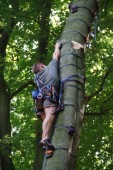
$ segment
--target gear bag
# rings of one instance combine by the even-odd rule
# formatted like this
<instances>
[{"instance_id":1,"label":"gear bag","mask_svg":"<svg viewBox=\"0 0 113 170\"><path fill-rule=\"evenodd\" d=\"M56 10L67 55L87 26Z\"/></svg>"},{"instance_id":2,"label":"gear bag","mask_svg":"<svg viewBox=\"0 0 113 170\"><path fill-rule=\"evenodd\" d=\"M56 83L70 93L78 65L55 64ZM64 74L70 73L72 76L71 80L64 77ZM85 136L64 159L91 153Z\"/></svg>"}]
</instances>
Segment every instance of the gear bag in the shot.
<instances>
[{"instance_id":1,"label":"gear bag","mask_svg":"<svg viewBox=\"0 0 113 170\"><path fill-rule=\"evenodd\" d=\"M44 111L43 107L43 103L45 99L47 99L53 102L58 103L59 97L58 99L58 94L54 87L49 85L45 87L40 89L36 89L32 91L32 97L34 100L35 105L35 109L34 110L36 115L40 115L42 111L43 112Z\"/></svg>"}]
</instances>

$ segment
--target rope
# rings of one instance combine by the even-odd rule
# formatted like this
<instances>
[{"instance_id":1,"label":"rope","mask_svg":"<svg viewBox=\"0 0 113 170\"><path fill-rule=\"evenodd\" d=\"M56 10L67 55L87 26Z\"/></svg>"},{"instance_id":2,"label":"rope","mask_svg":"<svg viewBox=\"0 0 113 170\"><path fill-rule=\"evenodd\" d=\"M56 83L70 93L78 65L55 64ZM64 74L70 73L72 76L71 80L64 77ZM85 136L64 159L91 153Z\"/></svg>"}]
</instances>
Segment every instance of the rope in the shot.
<instances>
[{"instance_id":1,"label":"rope","mask_svg":"<svg viewBox=\"0 0 113 170\"><path fill-rule=\"evenodd\" d=\"M66 53L62 54L61 58L62 57L66 55L70 55L70 54L75 56L82 60L83 60L83 57L80 56L73 52L68 52L70 53Z\"/></svg>"},{"instance_id":2,"label":"rope","mask_svg":"<svg viewBox=\"0 0 113 170\"><path fill-rule=\"evenodd\" d=\"M61 147L59 148L55 148L55 150L64 150L68 151L68 149L66 148Z\"/></svg>"},{"instance_id":3,"label":"rope","mask_svg":"<svg viewBox=\"0 0 113 170\"><path fill-rule=\"evenodd\" d=\"M58 68L60 69L64 67L71 66L77 67L79 69L83 69L77 65L73 64L66 64L61 66Z\"/></svg>"},{"instance_id":4,"label":"rope","mask_svg":"<svg viewBox=\"0 0 113 170\"><path fill-rule=\"evenodd\" d=\"M86 35L84 35L80 32L76 30L69 30L65 31L61 34L64 34L70 32L74 32L79 34L84 38L82 39L86 40Z\"/></svg>"},{"instance_id":5,"label":"rope","mask_svg":"<svg viewBox=\"0 0 113 170\"><path fill-rule=\"evenodd\" d=\"M76 135L80 136L74 128L75 127L67 125L61 124L57 125L56 124L55 128L65 128L70 129L71 127L74 131L73 135L75 132L76 134Z\"/></svg>"},{"instance_id":6,"label":"rope","mask_svg":"<svg viewBox=\"0 0 113 170\"><path fill-rule=\"evenodd\" d=\"M78 20L83 22L88 26L90 26L90 24L85 21L85 20L77 18L71 18L71 19L67 21L67 23L70 22Z\"/></svg>"},{"instance_id":7,"label":"rope","mask_svg":"<svg viewBox=\"0 0 113 170\"><path fill-rule=\"evenodd\" d=\"M78 86L72 85L66 85L63 87L67 86L74 87L83 92L84 94L84 91L80 88Z\"/></svg>"}]
</instances>

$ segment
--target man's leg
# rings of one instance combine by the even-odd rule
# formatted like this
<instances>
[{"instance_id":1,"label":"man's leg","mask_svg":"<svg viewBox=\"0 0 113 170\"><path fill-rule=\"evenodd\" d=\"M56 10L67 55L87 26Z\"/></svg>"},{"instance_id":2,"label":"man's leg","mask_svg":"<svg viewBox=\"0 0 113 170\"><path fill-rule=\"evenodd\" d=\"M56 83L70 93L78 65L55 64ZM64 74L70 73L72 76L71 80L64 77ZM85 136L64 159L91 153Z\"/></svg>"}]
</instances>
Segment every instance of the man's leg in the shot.
<instances>
[{"instance_id":1,"label":"man's leg","mask_svg":"<svg viewBox=\"0 0 113 170\"><path fill-rule=\"evenodd\" d=\"M45 111L44 109L46 117L45 118L42 125L42 132L43 130L42 136L42 140L48 139L50 136L50 134L53 122L54 122L55 116L53 112L55 111L56 107L47 107L46 109L45 107Z\"/></svg>"},{"instance_id":2,"label":"man's leg","mask_svg":"<svg viewBox=\"0 0 113 170\"><path fill-rule=\"evenodd\" d=\"M43 112L40 116L40 118L43 122L45 118L45 113Z\"/></svg>"}]
</instances>

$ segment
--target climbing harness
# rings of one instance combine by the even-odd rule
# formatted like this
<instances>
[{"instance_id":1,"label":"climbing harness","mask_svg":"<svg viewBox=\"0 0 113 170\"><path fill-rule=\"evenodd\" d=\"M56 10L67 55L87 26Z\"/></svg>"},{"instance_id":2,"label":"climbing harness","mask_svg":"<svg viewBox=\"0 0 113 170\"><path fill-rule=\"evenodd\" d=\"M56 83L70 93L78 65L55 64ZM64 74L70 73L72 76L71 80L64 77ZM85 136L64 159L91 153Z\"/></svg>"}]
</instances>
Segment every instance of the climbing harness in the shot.
<instances>
[{"instance_id":1,"label":"climbing harness","mask_svg":"<svg viewBox=\"0 0 113 170\"><path fill-rule=\"evenodd\" d=\"M45 87L40 89L41 88L33 90L32 93L32 98L33 98L35 103L35 107L34 111L36 115L36 116L40 118L40 115L43 111L44 113L43 104L44 100L46 99L56 103L58 103L58 94L54 87L53 87L49 85Z\"/></svg>"},{"instance_id":2,"label":"climbing harness","mask_svg":"<svg viewBox=\"0 0 113 170\"><path fill-rule=\"evenodd\" d=\"M65 80L60 81L60 87L59 96L58 94L54 88L55 87L52 87L49 85L41 89L40 88L32 91L32 96L35 101L36 106L35 111L35 113L38 117L38 112L42 112L43 111L43 107L42 104L45 99L47 99L51 101L57 102L58 103L58 107L56 109L54 113L57 114L59 112L64 110L64 106L68 105L69 104L64 104L63 101L63 91L64 85L66 82L75 81L73 82L84 83L82 82L86 79L84 77L78 74L76 75L72 75L67 78L63 79ZM68 86L72 86L77 88L82 91L83 91L83 90L74 85L65 85ZM78 78L76 79L72 79L74 78ZM79 81L78 79L79 78Z\"/></svg>"}]
</instances>

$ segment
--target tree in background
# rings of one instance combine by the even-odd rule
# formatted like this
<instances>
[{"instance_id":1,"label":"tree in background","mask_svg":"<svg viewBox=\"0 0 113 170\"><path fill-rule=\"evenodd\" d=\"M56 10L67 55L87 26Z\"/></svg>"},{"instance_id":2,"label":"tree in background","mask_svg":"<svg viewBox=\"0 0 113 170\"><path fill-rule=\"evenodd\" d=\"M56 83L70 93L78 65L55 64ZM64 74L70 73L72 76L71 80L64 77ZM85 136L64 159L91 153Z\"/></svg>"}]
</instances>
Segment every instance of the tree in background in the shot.
<instances>
[{"instance_id":1,"label":"tree in background","mask_svg":"<svg viewBox=\"0 0 113 170\"><path fill-rule=\"evenodd\" d=\"M5 76L0 77L0 123L1 127L5 132L0 143L0 152L9 159L9 162L6 169L15 167L16 170L21 169L32 169L33 167L35 156L35 128L38 127L37 134L41 133L39 120L35 119L33 113L33 103L31 97L31 91L34 86L26 86L31 83L32 78L31 69L32 64L39 58L40 54L38 48L40 28L41 11L45 2L29 1L16 1L15 3L12 1L4 1L0 0L0 43L3 36L3 30L7 31L9 37L5 52L6 52L5 57L0 57L0 61L2 64L0 70L1 75ZM88 96L88 102L86 106L86 124L83 130L80 146L79 158L77 164L78 169L111 169L113 163L111 157L112 159L112 126L112 74L112 23L112 1L101 0L100 3L100 27L101 29L96 41L88 51L85 59L86 63L86 96ZM52 5L49 26L49 37L46 49L47 51L47 56L42 58L46 65L50 60L55 42L60 36L68 13L67 4L68 1L54 1ZM11 137L5 134L10 134L10 121L12 126ZM12 165L11 158L13 159L14 166ZM3 112L3 105L5 110L9 110ZM37 165L37 158L34 165ZM12 28L11 19L13 22L13 27ZM3 47L3 43L1 43L0 47ZM3 74L3 66L5 69ZM8 96L10 93L10 101ZM5 64L3 63L5 58ZM92 95L95 91L95 95ZM3 52L2 48L0 48ZM2 169L6 167L2 167Z\"/></svg>"},{"instance_id":2,"label":"tree in background","mask_svg":"<svg viewBox=\"0 0 113 170\"><path fill-rule=\"evenodd\" d=\"M17 164L19 158L20 165L15 168L20 168L21 162L23 162L24 158L25 151L28 146L32 147L32 152L34 152L33 147L35 132L28 130L35 129L33 125L34 121L32 111L33 113L33 106L30 92L33 87L29 87L28 90L26 87L31 84L33 86L33 81L29 78L31 78L31 67L34 62L38 60L42 60L43 62L47 63L47 50L48 40L52 33L54 37L59 34L53 32L49 17L50 15L52 2L46 1L39 1L41 2L33 1L21 1L1 1L0 3L1 11L0 9L1 15L0 32L1 36L0 37L0 63L1 68L0 71L0 121L0 125L1 145L0 149L1 153L0 157L1 169L13 169L12 158L13 156L14 164ZM29 149L31 155L28 159L32 159L26 166L26 162L23 166L22 164L22 169L28 168L33 161L33 159L33 155ZM26 100L26 98L30 98L30 100ZM25 140L22 139L26 135ZM10 122L10 115L11 117L11 125ZM51 31L49 27L49 26L51 26ZM55 42L55 39L51 41ZM12 125L12 131L10 130ZM12 142L12 148L10 147ZM17 96L18 92L20 95ZM37 133L40 134L39 130ZM34 58L31 60L32 56ZM17 154L18 158L16 159ZM22 91L24 88L24 92Z\"/></svg>"}]
</instances>

